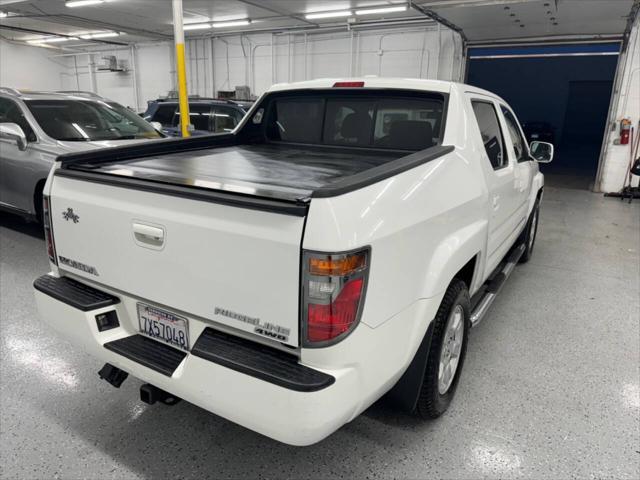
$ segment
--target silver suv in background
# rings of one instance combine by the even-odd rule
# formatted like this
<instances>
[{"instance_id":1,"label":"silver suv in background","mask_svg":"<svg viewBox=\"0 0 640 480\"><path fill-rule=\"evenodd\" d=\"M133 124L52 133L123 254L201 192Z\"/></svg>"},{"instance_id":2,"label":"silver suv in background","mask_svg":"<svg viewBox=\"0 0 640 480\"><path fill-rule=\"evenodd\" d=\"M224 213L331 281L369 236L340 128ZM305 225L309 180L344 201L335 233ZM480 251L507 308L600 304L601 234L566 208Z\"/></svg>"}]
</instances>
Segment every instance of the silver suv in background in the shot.
<instances>
[{"instance_id":1,"label":"silver suv in background","mask_svg":"<svg viewBox=\"0 0 640 480\"><path fill-rule=\"evenodd\" d=\"M115 146L164 137L155 127L127 108L92 93L78 92L28 92L0 87L0 209L9 211L40 220L42 209L42 189L55 158L62 154Z\"/></svg>"}]
</instances>

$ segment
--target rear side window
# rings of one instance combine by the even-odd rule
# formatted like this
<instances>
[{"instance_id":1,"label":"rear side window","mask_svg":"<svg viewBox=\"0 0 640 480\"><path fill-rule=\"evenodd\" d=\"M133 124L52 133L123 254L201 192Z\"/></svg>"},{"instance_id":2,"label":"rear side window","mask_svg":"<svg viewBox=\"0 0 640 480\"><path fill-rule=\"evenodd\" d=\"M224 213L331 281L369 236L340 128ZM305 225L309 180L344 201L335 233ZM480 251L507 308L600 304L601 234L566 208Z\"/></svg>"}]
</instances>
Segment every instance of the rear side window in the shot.
<instances>
[{"instance_id":1,"label":"rear side window","mask_svg":"<svg viewBox=\"0 0 640 480\"><path fill-rule=\"evenodd\" d=\"M302 143L393 149L400 150L420 150L428 148L440 142L444 102L442 98L396 98L368 93L360 96L334 95L324 98L285 98L275 100L272 106L266 128L267 137L272 140Z\"/></svg>"},{"instance_id":2,"label":"rear side window","mask_svg":"<svg viewBox=\"0 0 640 480\"><path fill-rule=\"evenodd\" d=\"M501 105L501 107L513 145L517 161L520 162L528 161L529 157L527 151L525 139L523 137L517 121L514 115L505 107Z\"/></svg>"},{"instance_id":3,"label":"rear side window","mask_svg":"<svg viewBox=\"0 0 640 480\"><path fill-rule=\"evenodd\" d=\"M473 108L480 130L485 149L494 170L499 169L507 165L507 160L505 154L504 142L498 119L497 113L493 104L485 101L472 101Z\"/></svg>"},{"instance_id":4,"label":"rear side window","mask_svg":"<svg viewBox=\"0 0 640 480\"><path fill-rule=\"evenodd\" d=\"M209 104L191 104L189 107L190 121L196 131L197 130L207 131L210 129L211 107ZM180 126L180 112L178 108L175 112L173 123L174 126Z\"/></svg>"},{"instance_id":5,"label":"rear side window","mask_svg":"<svg viewBox=\"0 0 640 480\"><path fill-rule=\"evenodd\" d=\"M152 117L149 121L159 122L162 126L166 127L171 126L177 106L176 104L159 104L155 112Z\"/></svg>"}]
</instances>

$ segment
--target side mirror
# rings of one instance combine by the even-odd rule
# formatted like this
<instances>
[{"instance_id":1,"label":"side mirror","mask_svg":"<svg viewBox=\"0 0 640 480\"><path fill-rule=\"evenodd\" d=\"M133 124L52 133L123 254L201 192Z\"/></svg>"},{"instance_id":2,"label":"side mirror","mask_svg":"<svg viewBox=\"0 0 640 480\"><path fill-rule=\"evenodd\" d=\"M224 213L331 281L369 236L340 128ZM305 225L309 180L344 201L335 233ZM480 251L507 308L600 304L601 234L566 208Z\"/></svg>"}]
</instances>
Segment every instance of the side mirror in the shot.
<instances>
[{"instance_id":1,"label":"side mirror","mask_svg":"<svg viewBox=\"0 0 640 480\"><path fill-rule=\"evenodd\" d=\"M554 148L553 144L545 142L537 141L532 141L530 145L530 151L533 158L539 163L549 163L553 160L554 154Z\"/></svg>"},{"instance_id":2,"label":"side mirror","mask_svg":"<svg viewBox=\"0 0 640 480\"><path fill-rule=\"evenodd\" d=\"M153 126L153 128L159 132L162 132L163 128L162 124L159 122L154 121L149 123Z\"/></svg>"},{"instance_id":3,"label":"side mirror","mask_svg":"<svg viewBox=\"0 0 640 480\"><path fill-rule=\"evenodd\" d=\"M0 140L4 140L16 143L19 150L22 151L26 150L27 146L27 141L26 136L20 126L14 123L0 123Z\"/></svg>"}]
</instances>

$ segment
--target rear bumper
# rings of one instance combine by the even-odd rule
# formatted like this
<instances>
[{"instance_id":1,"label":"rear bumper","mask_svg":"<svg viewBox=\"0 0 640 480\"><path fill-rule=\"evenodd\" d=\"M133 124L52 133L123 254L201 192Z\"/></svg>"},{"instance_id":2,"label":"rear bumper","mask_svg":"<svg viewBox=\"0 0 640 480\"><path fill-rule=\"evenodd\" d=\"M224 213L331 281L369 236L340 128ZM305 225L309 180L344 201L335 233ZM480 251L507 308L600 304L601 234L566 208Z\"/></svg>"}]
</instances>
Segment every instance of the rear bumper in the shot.
<instances>
[{"instance_id":1,"label":"rear bumper","mask_svg":"<svg viewBox=\"0 0 640 480\"><path fill-rule=\"evenodd\" d=\"M35 298L42 319L68 339L99 359L115 366L140 379L234 422L282 442L302 446L318 442L352 419L361 409L359 386L357 371L352 367L329 370L304 367L295 362L283 364L280 356L271 352L271 359L264 357L246 358L252 356L251 345L241 344L229 348L226 355L222 354L224 338L217 335L202 322L193 319L190 326L193 343L191 352L178 357L172 368L162 370L134 355L126 355L126 350L112 347L134 343L136 336L135 299L107 294L115 300L85 311L80 304L71 305L59 291L55 294L42 286L51 276L42 280L36 281ZM115 309L121 326L100 332L96 323L95 316ZM293 376L302 387L281 380L288 375ZM269 361L277 362L270 372L267 367L266 379L264 364ZM234 359L232 355L240 350L245 354ZM142 337L148 346L157 342Z\"/></svg>"}]
</instances>

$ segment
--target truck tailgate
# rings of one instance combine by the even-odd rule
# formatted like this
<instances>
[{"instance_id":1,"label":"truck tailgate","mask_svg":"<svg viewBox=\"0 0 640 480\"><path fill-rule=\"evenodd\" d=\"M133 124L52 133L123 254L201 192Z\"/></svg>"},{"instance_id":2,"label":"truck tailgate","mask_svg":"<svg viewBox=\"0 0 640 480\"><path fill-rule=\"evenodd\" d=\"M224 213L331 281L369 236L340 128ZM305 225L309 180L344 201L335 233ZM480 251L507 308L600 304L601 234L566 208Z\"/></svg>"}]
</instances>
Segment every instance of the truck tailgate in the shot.
<instances>
[{"instance_id":1,"label":"truck tailgate","mask_svg":"<svg viewBox=\"0 0 640 480\"><path fill-rule=\"evenodd\" d=\"M292 346L298 346L298 328L300 248L305 217L238 207L56 176L51 189L51 217L60 269L127 293L154 305L204 318L246 332L266 334L278 331L278 340ZM161 240L154 239L161 232Z\"/></svg>"}]
</instances>

